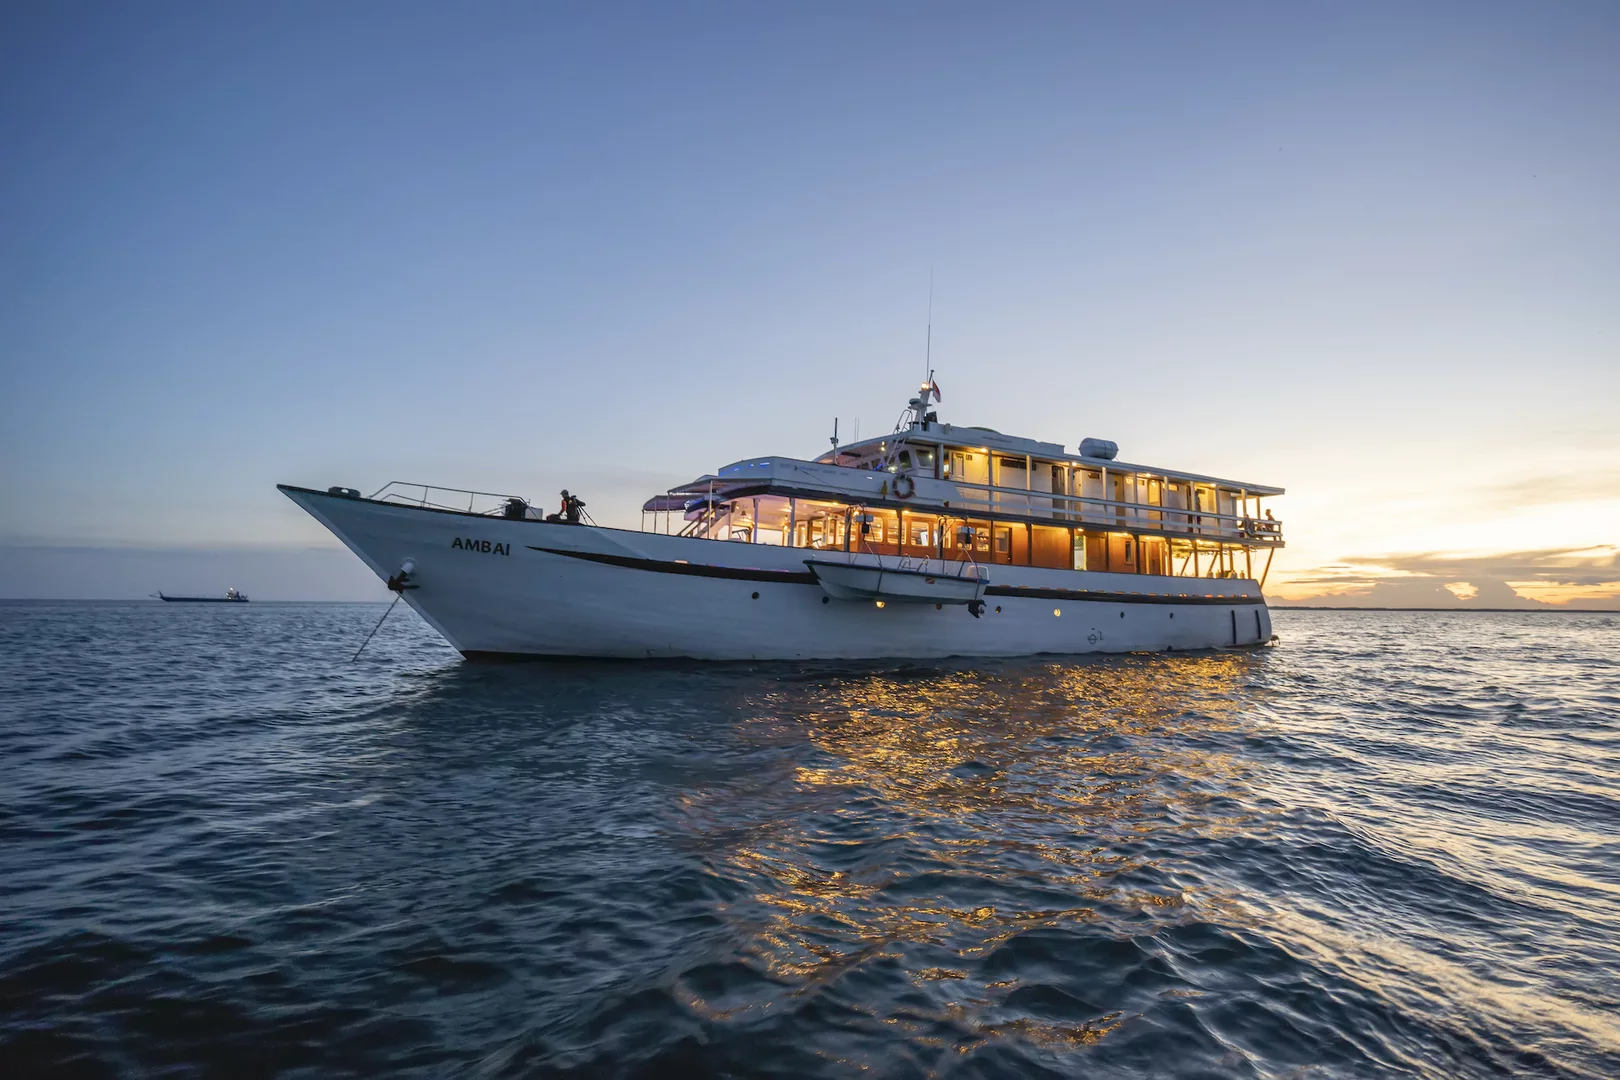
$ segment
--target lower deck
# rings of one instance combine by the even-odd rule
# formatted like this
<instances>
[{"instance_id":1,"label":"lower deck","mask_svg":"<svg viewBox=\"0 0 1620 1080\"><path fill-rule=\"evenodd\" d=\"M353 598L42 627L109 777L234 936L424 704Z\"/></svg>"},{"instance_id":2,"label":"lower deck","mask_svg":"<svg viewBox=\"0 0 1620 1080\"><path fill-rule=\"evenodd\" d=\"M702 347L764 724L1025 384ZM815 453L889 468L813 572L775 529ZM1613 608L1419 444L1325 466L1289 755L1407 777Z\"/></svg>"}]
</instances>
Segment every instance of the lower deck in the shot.
<instances>
[{"instance_id":1,"label":"lower deck","mask_svg":"<svg viewBox=\"0 0 1620 1080\"><path fill-rule=\"evenodd\" d=\"M456 648L466 654L695 659L853 659L1135 652L1240 647L1270 641L1270 618L1257 582L992 564L979 615L951 604L858 602L830 597L805 562L812 553L802 548L552 523L409 506L286 487L282 490L310 512L384 580L409 563L412 581L404 599ZM866 551L821 556L866 565L900 560Z\"/></svg>"},{"instance_id":2,"label":"lower deck","mask_svg":"<svg viewBox=\"0 0 1620 1080\"><path fill-rule=\"evenodd\" d=\"M652 513L652 530L697 537L782 547L899 557L971 561L986 565L1174 577L1257 578L1264 581L1275 545L1265 542L1257 525L1253 544L1228 539L1153 535L1152 529L1126 527L1124 516L1111 530L1106 524L1060 524L951 515L934 509L908 510L771 496L738 498L706 505L678 520L672 512Z\"/></svg>"}]
</instances>

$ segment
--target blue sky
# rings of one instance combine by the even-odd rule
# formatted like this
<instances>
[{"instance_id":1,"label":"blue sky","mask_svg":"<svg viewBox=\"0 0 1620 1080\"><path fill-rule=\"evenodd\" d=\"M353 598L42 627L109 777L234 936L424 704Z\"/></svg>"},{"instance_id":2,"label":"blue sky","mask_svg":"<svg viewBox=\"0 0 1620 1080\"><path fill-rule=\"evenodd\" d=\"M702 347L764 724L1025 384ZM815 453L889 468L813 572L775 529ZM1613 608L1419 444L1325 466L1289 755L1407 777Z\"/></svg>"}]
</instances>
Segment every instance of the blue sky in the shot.
<instances>
[{"instance_id":1,"label":"blue sky","mask_svg":"<svg viewBox=\"0 0 1620 1080\"><path fill-rule=\"evenodd\" d=\"M1290 548L1273 584L1296 595L1373 589L1396 602L1471 583L1554 600L1620 594L1620 14L1616 4L828 6L387 5L9 5L0 19L0 523L0 595L142 595L157 588L258 586L283 597L377 595L378 587L272 487L276 481L374 488L395 477L530 494L583 489L599 519L631 524L644 496L744 455L819 452L835 416L886 431L921 372L930 274L934 280L933 344L945 418L1065 442L1114 437L1128 459L1286 485ZM354 572L271 575L294 554Z\"/></svg>"}]
</instances>

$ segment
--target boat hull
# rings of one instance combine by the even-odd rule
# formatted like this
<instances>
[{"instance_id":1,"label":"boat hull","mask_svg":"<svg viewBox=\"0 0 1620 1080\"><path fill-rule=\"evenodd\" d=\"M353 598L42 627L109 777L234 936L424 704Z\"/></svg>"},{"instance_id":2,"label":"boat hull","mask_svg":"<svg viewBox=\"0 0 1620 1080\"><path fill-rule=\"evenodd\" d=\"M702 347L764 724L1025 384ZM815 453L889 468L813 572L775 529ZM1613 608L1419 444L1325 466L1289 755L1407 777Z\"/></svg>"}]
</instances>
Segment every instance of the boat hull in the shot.
<instances>
[{"instance_id":1,"label":"boat hull","mask_svg":"<svg viewBox=\"0 0 1620 1080\"><path fill-rule=\"evenodd\" d=\"M384 581L409 561L413 568L405 600L454 647L470 658L501 656L712 659L717 660L917 658L1211 649L1264 644L1271 638L1271 618L1255 581L1156 577L995 566L978 618L960 604L833 601L804 563L807 550L476 515L353 498L283 484L280 489L329 529Z\"/></svg>"},{"instance_id":2,"label":"boat hull","mask_svg":"<svg viewBox=\"0 0 1620 1080\"><path fill-rule=\"evenodd\" d=\"M169 602L194 603L245 603L250 602L245 598L207 597L181 597L169 596L159 593L158 596L162 601Z\"/></svg>"}]
</instances>

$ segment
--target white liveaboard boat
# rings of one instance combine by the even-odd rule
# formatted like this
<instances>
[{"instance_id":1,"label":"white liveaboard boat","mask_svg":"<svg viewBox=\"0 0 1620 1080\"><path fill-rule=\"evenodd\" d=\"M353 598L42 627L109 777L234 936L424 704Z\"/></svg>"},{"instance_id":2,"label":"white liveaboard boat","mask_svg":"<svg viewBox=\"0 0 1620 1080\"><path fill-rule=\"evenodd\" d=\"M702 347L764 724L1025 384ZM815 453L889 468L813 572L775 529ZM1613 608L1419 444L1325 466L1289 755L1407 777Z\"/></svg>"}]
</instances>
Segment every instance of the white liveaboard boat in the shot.
<instances>
[{"instance_id":1,"label":"white liveaboard boat","mask_svg":"<svg viewBox=\"0 0 1620 1080\"><path fill-rule=\"evenodd\" d=\"M1131 652L1251 647L1273 640L1262 589L1273 554L1283 543L1281 525L1262 504L1283 489L1121 462L1113 443L1086 438L1072 454L1062 445L940 422L931 406L940 392L930 377L890 435L834 447L817 458L761 457L733 463L645 503L640 531L598 527L540 514L519 496L392 482L367 498L351 488L278 487L324 525L468 659L514 656L739 659L894 658Z\"/></svg>"}]
</instances>

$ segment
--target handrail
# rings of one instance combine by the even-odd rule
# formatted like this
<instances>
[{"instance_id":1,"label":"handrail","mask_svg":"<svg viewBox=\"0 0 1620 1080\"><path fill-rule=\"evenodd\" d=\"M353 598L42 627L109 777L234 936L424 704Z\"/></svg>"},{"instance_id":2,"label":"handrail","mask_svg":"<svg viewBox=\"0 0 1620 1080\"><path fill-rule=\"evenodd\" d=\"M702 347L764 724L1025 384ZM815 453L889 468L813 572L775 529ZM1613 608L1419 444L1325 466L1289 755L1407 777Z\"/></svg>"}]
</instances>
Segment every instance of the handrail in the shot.
<instances>
[{"instance_id":1,"label":"handrail","mask_svg":"<svg viewBox=\"0 0 1620 1080\"><path fill-rule=\"evenodd\" d=\"M985 503L987 511L997 509L997 502L1016 502L1037 499L1051 500L1055 512L1084 514L1091 507L1101 507L1104 515L1130 513L1134 517L1147 513L1204 519L1210 519L1217 525L1229 522L1240 526L1246 518L1260 531L1280 532L1281 521L1276 519L1256 519L1247 514L1225 514L1209 509L1124 501L1046 491L1034 488L1022 489L963 481L952 478L937 478L908 474L923 479L936 479L940 483L949 484L959 489L988 492L993 498L978 501Z\"/></svg>"},{"instance_id":2,"label":"handrail","mask_svg":"<svg viewBox=\"0 0 1620 1080\"><path fill-rule=\"evenodd\" d=\"M403 504L473 513L476 499L481 497L499 500L494 508L481 512L486 516L497 516L502 513L507 502L511 499L520 497L505 493L489 492L416 482L390 481L368 497L372 500L385 501L395 501ZM454 505L431 500L429 496L433 491L467 496L467 505L463 511L458 500ZM399 491L389 491L394 488L420 489L420 495L413 498Z\"/></svg>"},{"instance_id":3,"label":"handrail","mask_svg":"<svg viewBox=\"0 0 1620 1080\"><path fill-rule=\"evenodd\" d=\"M1050 502L1053 521L1066 524L1173 534L1192 539L1228 540L1269 546L1283 543L1282 520L1262 519L1246 514L1224 514L1211 509L1179 507L1007 487L908 473L919 481L948 485L969 497L964 501L937 499L925 494L920 482L913 507L953 516L969 516L976 512L1020 514L1025 517L1037 517L1035 499ZM834 501L861 499L851 492L828 492ZM732 483L753 479L738 477ZM749 465L770 463L769 459Z\"/></svg>"}]
</instances>

